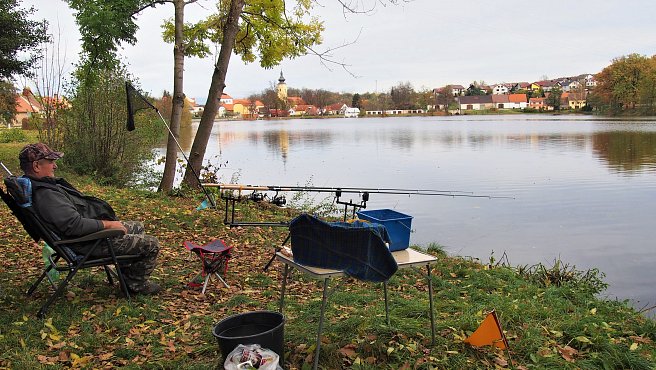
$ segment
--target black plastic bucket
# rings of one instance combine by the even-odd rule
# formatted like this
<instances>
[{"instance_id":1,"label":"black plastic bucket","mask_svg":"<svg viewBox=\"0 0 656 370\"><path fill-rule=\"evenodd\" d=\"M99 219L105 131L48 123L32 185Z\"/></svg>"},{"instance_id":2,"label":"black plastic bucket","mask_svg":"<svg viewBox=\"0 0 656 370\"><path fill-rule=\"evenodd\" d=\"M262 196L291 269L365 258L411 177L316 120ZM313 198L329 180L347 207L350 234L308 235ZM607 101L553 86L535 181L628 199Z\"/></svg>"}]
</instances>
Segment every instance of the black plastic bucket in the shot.
<instances>
[{"instance_id":1,"label":"black plastic bucket","mask_svg":"<svg viewBox=\"0 0 656 370\"><path fill-rule=\"evenodd\" d=\"M240 344L246 345L251 344L258 344L263 348L267 348L279 355L280 363L283 364L284 350L284 315L278 312L270 311L252 311L227 317L214 326L213 334L217 339L220 350L225 358Z\"/></svg>"}]
</instances>

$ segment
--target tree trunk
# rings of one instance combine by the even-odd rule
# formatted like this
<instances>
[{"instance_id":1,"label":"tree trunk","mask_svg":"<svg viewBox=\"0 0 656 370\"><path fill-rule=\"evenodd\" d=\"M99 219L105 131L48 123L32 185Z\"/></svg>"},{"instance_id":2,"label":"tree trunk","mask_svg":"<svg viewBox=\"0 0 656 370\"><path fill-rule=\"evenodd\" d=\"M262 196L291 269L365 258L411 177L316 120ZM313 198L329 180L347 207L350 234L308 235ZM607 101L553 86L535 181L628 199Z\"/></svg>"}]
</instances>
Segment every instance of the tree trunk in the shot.
<instances>
[{"instance_id":1,"label":"tree trunk","mask_svg":"<svg viewBox=\"0 0 656 370\"><path fill-rule=\"evenodd\" d=\"M185 97L183 87L184 61L185 53L183 39L184 15L184 8L186 4L184 0L174 0L175 14L174 22L175 28L174 55L174 83L172 103L172 108L167 145L165 165L162 179L158 190L167 193L171 191L174 183L176 166L177 162L178 145L176 141L179 136L180 125Z\"/></svg>"},{"instance_id":2,"label":"tree trunk","mask_svg":"<svg viewBox=\"0 0 656 370\"><path fill-rule=\"evenodd\" d=\"M187 169L184 176L184 183L196 188L200 185L196 175L200 174L200 171L215 118L217 112L219 107L219 101L225 87L225 83L229 62L234 46L239 27L239 21L244 5L245 0L232 0L229 11L223 31L223 37L218 60L215 66L204 111L189 155L190 165Z\"/></svg>"}]
</instances>

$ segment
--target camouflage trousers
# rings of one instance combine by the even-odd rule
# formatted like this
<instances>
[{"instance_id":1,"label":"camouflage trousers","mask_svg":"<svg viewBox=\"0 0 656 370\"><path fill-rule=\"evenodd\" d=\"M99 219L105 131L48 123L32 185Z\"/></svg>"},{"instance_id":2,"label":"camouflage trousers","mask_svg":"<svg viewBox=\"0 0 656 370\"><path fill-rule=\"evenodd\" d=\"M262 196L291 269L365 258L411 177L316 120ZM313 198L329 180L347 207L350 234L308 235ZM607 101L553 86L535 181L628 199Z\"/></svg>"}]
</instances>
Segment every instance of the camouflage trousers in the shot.
<instances>
[{"instance_id":1,"label":"camouflage trousers","mask_svg":"<svg viewBox=\"0 0 656 370\"><path fill-rule=\"evenodd\" d=\"M159 250L159 243L157 238L153 236L145 234L143 223L135 221L121 221L127 230L127 234L111 239L116 256L125 255L140 255L142 258L128 266L121 269L126 283L129 289L133 291L140 291L150 276L156 265L156 260ZM111 255L107 246L102 244L92 255L94 257L106 257Z\"/></svg>"}]
</instances>

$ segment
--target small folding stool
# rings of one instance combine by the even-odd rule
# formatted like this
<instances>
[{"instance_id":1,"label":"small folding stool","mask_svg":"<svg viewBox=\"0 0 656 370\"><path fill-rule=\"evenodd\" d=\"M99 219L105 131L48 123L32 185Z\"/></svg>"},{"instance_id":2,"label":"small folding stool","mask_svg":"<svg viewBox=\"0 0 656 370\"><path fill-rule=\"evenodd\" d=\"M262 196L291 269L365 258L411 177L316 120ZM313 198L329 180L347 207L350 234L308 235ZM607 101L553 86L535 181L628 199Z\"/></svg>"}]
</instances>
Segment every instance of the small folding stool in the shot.
<instances>
[{"instance_id":1,"label":"small folding stool","mask_svg":"<svg viewBox=\"0 0 656 370\"><path fill-rule=\"evenodd\" d=\"M228 266L228 262L231 257L231 252L232 246L227 246L221 239L216 239L206 245L202 246L197 245L189 241L184 241L184 247L199 256L202 263L202 269L198 274L187 286L196 288L201 286L200 280L204 279L202 286L202 294L204 294L211 276L214 275L228 288L230 288L221 275L225 276Z\"/></svg>"}]
</instances>

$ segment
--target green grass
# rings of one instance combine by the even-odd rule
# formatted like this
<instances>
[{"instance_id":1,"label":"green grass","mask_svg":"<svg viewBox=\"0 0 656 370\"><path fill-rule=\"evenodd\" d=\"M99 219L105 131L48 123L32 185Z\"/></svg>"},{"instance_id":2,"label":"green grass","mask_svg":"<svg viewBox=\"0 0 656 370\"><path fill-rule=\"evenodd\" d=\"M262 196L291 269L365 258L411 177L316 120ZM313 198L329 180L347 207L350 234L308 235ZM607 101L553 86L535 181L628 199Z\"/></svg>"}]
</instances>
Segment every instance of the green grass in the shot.
<instances>
[{"instance_id":1,"label":"green grass","mask_svg":"<svg viewBox=\"0 0 656 370\"><path fill-rule=\"evenodd\" d=\"M34 316L50 292L44 283L31 298L24 294L42 269L41 249L33 245L6 207L0 207L0 255L2 259L0 299L0 368L146 368L215 369L222 358L212 331L213 325L229 315L254 310L277 310L282 266L276 261L268 271L262 271L274 248L286 238L285 228L248 227L231 229L222 224L223 210L195 211L201 196L171 197L141 191L98 186L91 179L68 176L83 192L106 198L123 218L144 220L148 232L160 238L161 251L153 277L165 288L159 296L123 299L116 286L107 286L103 271L81 271L62 297L54 302L44 321ZM431 268L436 338L432 346L425 269L402 269L389 280L390 326L386 325L382 286L349 279L332 279L319 364L324 369L495 369L509 359L504 352L489 347L471 348L462 341L477 328L488 310L496 309L509 342L511 355L516 369L652 369L656 367L656 324L633 310L626 302L598 299L595 295L604 285L599 271L581 272L566 263L555 260L553 266L508 266L490 259L488 264L447 255L439 244L424 246L439 262ZM285 369L308 369L312 365L322 294L321 284L294 270L289 279L285 301ZM201 268L197 259L181 246L186 239L202 244L219 237L235 247L227 276L228 289L214 280L204 295L185 286ZM289 220L295 212L266 204L240 203L238 214L240 220ZM25 143L0 144L0 160L11 159Z\"/></svg>"}]
</instances>

